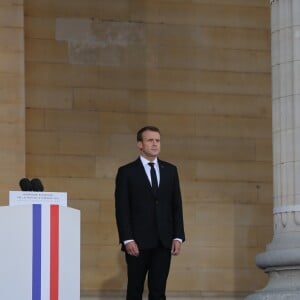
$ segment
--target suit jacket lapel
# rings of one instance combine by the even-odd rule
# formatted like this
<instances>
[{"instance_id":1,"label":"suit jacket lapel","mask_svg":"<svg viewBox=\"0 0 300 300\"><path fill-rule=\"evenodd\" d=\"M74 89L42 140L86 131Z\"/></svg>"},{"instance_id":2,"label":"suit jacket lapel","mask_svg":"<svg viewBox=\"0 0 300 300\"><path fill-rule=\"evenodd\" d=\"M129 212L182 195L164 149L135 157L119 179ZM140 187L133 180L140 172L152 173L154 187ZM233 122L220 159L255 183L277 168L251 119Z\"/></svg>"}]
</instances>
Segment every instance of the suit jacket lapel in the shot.
<instances>
[{"instance_id":1,"label":"suit jacket lapel","mask_svg":"<svg viewBox=\"0 0 300 300\"><path fill-rule=\"evenodd\" d=\"M146 182L146 186L152 191L151 183L150 182L146 173L143 165L139 157L136 161L137 165L137 172L138 170L137 176L138 176Z\"/></svg>"},{"instance_id":2,"label":"suit jacket lapel","mask_svg":"<svg viewBox=\"0 0 300 300\"><path fill-rule=\"evenodd\" d=\"M160 173L160 179L158 191L159 192L161 186L164 184L166 176L166 172L164 163L162 161L158 160L159 169Z\"/></svg>"}]
</instances>

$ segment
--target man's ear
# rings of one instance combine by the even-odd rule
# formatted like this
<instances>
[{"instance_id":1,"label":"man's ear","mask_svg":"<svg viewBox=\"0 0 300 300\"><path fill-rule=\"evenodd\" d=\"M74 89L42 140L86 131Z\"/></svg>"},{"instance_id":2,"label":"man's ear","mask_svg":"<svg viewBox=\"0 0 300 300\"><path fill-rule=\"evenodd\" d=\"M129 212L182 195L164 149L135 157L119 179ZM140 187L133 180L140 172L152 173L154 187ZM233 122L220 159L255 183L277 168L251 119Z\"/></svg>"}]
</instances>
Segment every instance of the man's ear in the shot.
<instances>
[{"instance_id":1,"label":"man's ear","mask_svg":"<svg viewBox=\"0 0 300 300\"><path fill-rule=\"evenodd\" d=\"M138 149L141 150L142 150L143 146L142 147L142 142L140 141L138 141L137 144Z\"/></svg>"}]
</instances>

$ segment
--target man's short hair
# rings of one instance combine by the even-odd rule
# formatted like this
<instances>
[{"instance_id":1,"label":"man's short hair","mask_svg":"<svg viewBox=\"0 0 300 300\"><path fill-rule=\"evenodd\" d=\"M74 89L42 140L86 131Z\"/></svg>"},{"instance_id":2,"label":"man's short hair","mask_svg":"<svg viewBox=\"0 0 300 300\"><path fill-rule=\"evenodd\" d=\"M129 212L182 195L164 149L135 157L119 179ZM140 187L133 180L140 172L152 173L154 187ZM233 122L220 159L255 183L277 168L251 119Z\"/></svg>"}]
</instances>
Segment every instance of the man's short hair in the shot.
<instances>
[{"instance_id":1,"label":"man's short hair","mask_svg":"<svg viewBox=\"0 0 300 300\"><path fill-rule=\"evenodd\" d=\"M160 133L160 131L158 127L152 126L146 126L142 128L137 132L137 141L143 141L143 133L146 131L152 131Z\"/></svg>"}]
</instances>

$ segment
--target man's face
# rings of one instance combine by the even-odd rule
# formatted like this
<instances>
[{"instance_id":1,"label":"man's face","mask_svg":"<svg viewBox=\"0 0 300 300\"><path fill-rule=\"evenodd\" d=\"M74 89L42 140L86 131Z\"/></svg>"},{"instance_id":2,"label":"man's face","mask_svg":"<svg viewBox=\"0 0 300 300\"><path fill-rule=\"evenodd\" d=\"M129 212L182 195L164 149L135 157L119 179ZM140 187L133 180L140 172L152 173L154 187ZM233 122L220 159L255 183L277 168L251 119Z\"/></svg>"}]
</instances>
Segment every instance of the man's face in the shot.
<instances>
[{"instance_id":1,"label":"man's face","mask_svg":"<svg viewBox=\"0 0 300 300\"><path fill-rule=\"evenodd\" d=\"M150 160L154 160L158 155L160 151L160 133L153 131L148 130L143 132L142 137L143 135L143 139L142 141L138 141L137 145L141 152L141 155L145 157L146 159Z\"/></svg>"}]
</instances>

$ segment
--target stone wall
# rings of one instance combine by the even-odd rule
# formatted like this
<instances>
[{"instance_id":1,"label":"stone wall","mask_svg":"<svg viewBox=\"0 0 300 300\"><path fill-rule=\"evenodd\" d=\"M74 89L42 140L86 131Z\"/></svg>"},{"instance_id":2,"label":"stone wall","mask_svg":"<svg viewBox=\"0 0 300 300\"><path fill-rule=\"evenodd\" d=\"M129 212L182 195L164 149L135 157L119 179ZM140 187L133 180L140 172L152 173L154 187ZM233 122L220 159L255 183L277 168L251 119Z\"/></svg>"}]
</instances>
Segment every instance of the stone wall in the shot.
<instances>
[{"instance_id":1,"label":"stone wall","mask_svg":"<svg viewBox=\"0 0 300 300\"><path fill-rule=\"evenodd\" d=\"M23 5L23 0L3 0L0 4L0 107L0 138L1 142L0 153L1 176L0 183L0 205L8 205L8 194L9 190L19 189L18 184L19 180L25 175L25 106L24 83L24 28Z\"/></svg>"},{"instance_id":2,"label":"stone wall","mask_svg":"<svg viewBox=\"0 0 300 300\"><path fill-rule=\"evenodd\" d=\"M126 274L123 256L119 249L114 216L114 178L119 165L136 158L135 133L144 124L158 125L162 132L162 158L177 164L181 178L187 239L181 256L174 259L168 285L169 292L212 292L218 296L248 292L264 286L266 277L255 267L254 256L263 250L272 237L272 160L271 137L271 98L269 0L113 0L72 0L25 0L26 150L26 176L41 177L47 191L68 191L69 205L82 211L82 237L81 288L85 292L110 291L122 292L125 288Z\"/></svg>"}]
</instances>

